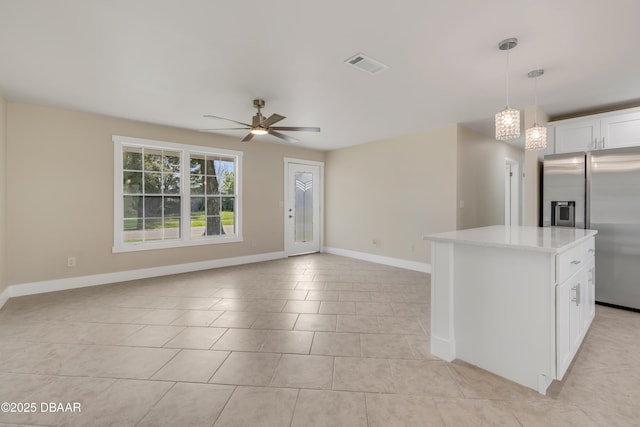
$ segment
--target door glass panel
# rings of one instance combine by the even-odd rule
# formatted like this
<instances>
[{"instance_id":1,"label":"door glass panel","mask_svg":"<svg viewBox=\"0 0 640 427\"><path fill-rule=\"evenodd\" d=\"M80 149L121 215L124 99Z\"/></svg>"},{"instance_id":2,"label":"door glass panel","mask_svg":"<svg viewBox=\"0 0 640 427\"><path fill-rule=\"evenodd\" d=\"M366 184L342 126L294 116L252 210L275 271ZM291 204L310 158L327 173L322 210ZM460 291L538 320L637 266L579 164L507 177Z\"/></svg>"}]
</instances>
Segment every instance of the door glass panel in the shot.
<instances>
[{"instance_id":1,"label":"door glass panel","mask_svg":"<svg viewBox=\"0 0 640 427\"><path fill-rule=\"evenodd\" d=\"M297 243L303 243L313 240L313 175L309 172L295 172L295 232L294 241Z\"/></svg>"}]
</instances>

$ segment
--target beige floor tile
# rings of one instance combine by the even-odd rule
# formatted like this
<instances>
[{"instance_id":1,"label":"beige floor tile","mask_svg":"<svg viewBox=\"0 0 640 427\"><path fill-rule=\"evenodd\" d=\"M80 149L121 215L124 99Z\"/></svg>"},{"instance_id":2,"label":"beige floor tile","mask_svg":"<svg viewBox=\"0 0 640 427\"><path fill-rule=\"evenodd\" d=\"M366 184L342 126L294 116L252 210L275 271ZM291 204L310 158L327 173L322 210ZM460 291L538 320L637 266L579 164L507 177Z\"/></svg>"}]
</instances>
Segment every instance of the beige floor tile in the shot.
<instances>
[{"instance_id":1,"label":"beige floor tile","mask_svg":"<svg viewBox=\"0 0 640 427\"><path fill-rule=\"evenodd\" d=\"M337 332L347 332L370 333L378 333L379 331L378 321L376 316L364 316L342 315L338 315L337 322Z\"/></svg>"},{"instance_id":2,"label":"beige floor tile","mask_svg":"<svg viewBox=\"0 0 640 427\"><path fill-rule=\"evenodd\" d=\"M120 345L130 346L153 347L161 347L186 328L178 326L148 325L119 342Z\"/></svg>"},{"instance_id":3,"label":"beige floor tile","mask_svg":"<svg viewBox=\"0 0 640 427\"><path fill-rule=\"evenodd\" d=\"M296 286L296 289L299 290L319 291L323 291L325 286L324 282L303 281L299 281ZM307 299L309 299L308 296Z\"/></svg>"},{"instance_id":4,"label":"beige floor tile","mask_svg":"<svg viewBox=\"0 0 640 427\"><path fill-rule=\"evenodd\" d=\"M225 312L219 317L210 325L213 327L238 328L250 328L257 318L259 314L257 313L253 313L230 311Z\"/></svg>"},{"instance_id":5,"label":"beige floor tile","mask_svg":"<svg viewBox=\"0 0 640 427\"><path fill-rule=\"evenodd\" d=\"M286 302L285 300L277 300L273 299L269 300L265 299L263 300L246 300L250 302L244 307L243 311L249 312L262 313L277 313L282 312Z\"/></svg>"},{"instance_id":6,"label":"beige floor tile","mask_svg":"<svg viewBox=\"0 0 640 427\"><path fill-rule=\"evenodd\" d=\"M177 383L152 409L136 427L172 427L176 426L203 427L210 427L219 416L234 390L234 387L208 384L195 384Z\"/></svg>"},{"instance_id":7,"label":"beige floor tile","mask_svg":"<svg viewBox=\"0 0 640 427\"><path fill-rule=\"evenodd\" d=\"M202 382L206 384L230 353L226 351L200 350L181 350L177 355L153 375L152 379L172 381L193 382Z\"/></svg>"},{"instance_id":8,"label":"beige floor tile","mask_svg":"<svg viewBox=\"0 0 640 427\"><path fill-rule=\"evenodd\" d=\"M394 312L390 304L383 302L356 302L356 314L359 315L385 316L393 316Z\"/></svg>"},{"instance_id":9,"label":"beige floor tile","mask_svg":"<svg viewBox=\"0 0 640 427\"><path fill-rule=\"evenodd\" d=\"M227 311L243 311L252 300L245 299L225 298L211 307L212 310Z\"/></svg>"},{"instance_id":10,"label":"beige floor tile","mask_svg":"<svg viewBox=\"0 0 640 427\"><path fill-rule=\"evenodd\" d=\"M360 334L354 333L316 332L313 341L311 350L311 354L338 356L353 356L357 357L361 356Z\"/></svg>"},{"instance_id":11,"label":"beige floor tile","mask_svg":"<svg viewBox=\"0 0 640 427\"><path fill-rule=\"evenodd\" d=\"M451 400L435 399L436 405L440 414L447 425L482 426L497 426L518 427L523 425L516 418L511 411L498 401L469 399L461 399ZM548 424L544 424L549 426L566 424L554 423ZM577 424L576 426L581 425L585 424Z\"/></svg>"},{"instance_id":12,"label":"beige floor tile","mask_svg":"<svg viewBox=\"0 0 640 427\"><path fill-rule=\"evenodd\" d=\"M298 315L294 313L260 313L250 328L257 329L280 329L289 330L293 329L295 323L298 318Z\"/></svg>"},{"instance_id":13,"label":"beige floor tile","mask_svg":"<svg viewBox=\"0 0 640 427\"><path fill-rule=\"evenodd\" d=\"M247 290L243 298L267 299L284 300L305 300L307 294L307 290L292 290L270 289L254 289L250 290Z\"/></svg>"},{"instance_id":14,"label":"beige floor tile","mask_svg":"<svg viewBox=\"0 0 640 427\"><path fill-rule=\"evenodd\" d=\"M427 304L421 303L399 303L393 302L391 304L393 308L395 316L424 316L429 314L429 308Z\"/></svg>"},{"instance_id":15,"label":"beige floor tile","mask_svg":"<svg viewBox=\"0 0 640 427\"><path fill-rule=\"evenodd\" d=\"M319 309L320 303L319 301L287 301L287 302L282 311L292 313L317 313Z\"/></svg>"},{"instance_id":16,"label":"beige floor tile","mask_svg":"<svg viewBox=\"0 0 640 427\"><path fill-rule=\"evenodd\" d=\"M549 402L498 402L499 406L504 410L512 413L520 424L513 424L527 427L540 426L548 426L557 425L561 426L590 427L596 427L600 425L590 418L585 412L575 405L566 404L548 401Z\"/></svg>"},{"instance_id":17,"label":"beige floor tile","mask_svg":"<svg viewBox=\"0 0 640 427\"><path fill-rule=\"evenodd\" d=\"M441 360L436 356L431 353L430 348L430 337L426 335L406 335L405 337L407 341L410 345L413 351L414 355L417 359L436 360Z\"/></svg>"},{"instance_id":18,"label":"beige floor tile","mask_svg":"<svg viewBox=\"0 0 640 427\"><path fill-rule=\"evenodd\" d=\"M249 426L272 427L290 426L294 408L299 390L282 388L272 388L238 387L232 396L216 422L214 427L245 427Z\"/></svg>"},{"instance_id":19,"label":"beige floor tile","mask_svg":"<svg viewBox=\"0 0 640 427\"><path fill-rule=\"evenodd\" d=\"M297 390L267 387L273 382L305 388L324 375L327 366L311 373L314 358L289 356L296 353L335 357L332 389L342 391L367 392L368 425L416 425L416 417L428 425L478 425L495 424L533 426L564 425L631 426L640 418L640 371L638 367L640 315L597 305L595 320L563 382L553 382L546 397L463 362L446 363L430 354L429 275L327 254L314 254L270 262L15 298L10 299L0 311L0 401L73 400L81 394L82 414L21 414L20 418L0 413L0 423L36 425L133 425L146 415L145 426L182 423L211 425L221 408L219 402L237 385L260 386L259 392L289 390L295 402ZM327 416L331 425L358 425L340 405L350 398L332 399L336 394L321 394L302 388L294 425L320 423ZM269 405L270 392L260 405L242 398L247 410L239 417L226 415L222 425L243 424L243 416L260 419L251 425L291 425L293 409L277 409L291 395ZM182 382L158 402L175 382L148 378L172 369L177 378L194 381L224 382L229 388L218 392ZM226 333L212 346L215 351L160 348L172 340L206 342L217 327ZM304 295L319 313L281 313L287 301L301 302ZM283 370L274 378L282 353L286 354L284 366L294 359L302 360L296 369ZM353 332L273 330L277 327L318 329L331 328L335 317L335 330L357 330ZM207 354L226 354L231 350L254 351L233 353L214 371L218 359L208 360ZM210 390L211 405L193 402ZM203 337L187 337L185 330L203 330ZM186 324L210 326L170 326L180 315ZM407 355L406 342L416 359L397 359ZM120 377L144 381L118 381ZM253 324L270 329L250 329Z\"/></svg>"},{"instance_id":20,"label":"beige floor tile","mask_svg":"<svg viewBox=\"0 0 640 427\"><path fill-rule=\"evenodd\" d=\"M405 394L415 394L426 395L434 397L463 397L456 381L447 368L447 364L443 362L420 360L389 360L393 376L395 389L396 393Z\"/></svg>"},{"instance_id":21,"label":"beige floor tile","mask_svg":"<svg viewBox=\"0 0 640 427\"><path fill-rule=\"evenodd\" d=\"M205 327L211 325L218 317L224 313L223 311L219 311L211 310L213 311L203 310L190 310L184 314L172 322L171 321L171 325L182 326L198 326Z\"/></svg>"},{"instance_id":22,"label":"beige floor tile","mask_svg":"<svg viewBox=\"0 0 640 427\"><path fill-rule=\"evenodd\" d=\"M358 391L392 393L394 392L393 380L390 367L388 361L383 359L361 358L351 357L336 357L334 363L334 379L333 390Z\"/></svg>"},{"instance_id":23,"label":"beige floor tile","mask_svg":"<svg viewBox=\"0 0 640 427\"><path fill-rule=\"evenodd\" d=\"M324 290L331 291L353 291L353 284L350 282L344 282L336 281L336 279L340 280L340 276L328 276L327 279L330 279L326 282Z\"/></svg>"},{"instance_id":24,"label":"beige floor tile","mask_svg":"<svg viewBox=\"0 0 640 427\"><path fill-rule=\"evenodd\" d=\"M221 298L201 298L186 297L182 298L178 298L175 305L175 309L201 310L207 310L220 301L221 301Z\"/></svg>"},{"instance_id":25,"label":"beige floor tile","mask_svg":"<svg viewBox=\"0 0 640 427\"><path fill-rule=\"evenodd\" d=\"M242 289L226 288L222 288L224 289L220 289L213 294L213 296L217 298L238 299L242 298L242 297L246 291L246 290Z\"/></svg>"},{"instance_id":26,"label":"beige floor tile","mask_svg":"<svg viewBox=\"0 0 640 427\"><path fill-rule=\"evenodd\" d=\"M282 354L266 353L232 352L210 381L211 383L222 384L243 385L268 386L270 383Z\"/></svg>"},{"instance_id":27,"label":"beige floor tile","mask_svg":"<svg viewBox=\"0 0 640 427\"><path fill-rule=\"evenodd\" d=\"M362 356L366 357L408 359L414 359L416 358L411 348L404 335L365 334L361 334L360 337L362 352Z\"/></svg>"},{"instance_id":28,"label":"beige floor tile","mask_svg":"<svg viewBox=\"0 0 640 427\"><path fill-rule=\"evenodd\" d=\"M378 322L381 334L404 334L423 335L429 332L424 330L418 318L414 317L379 316L378 317Z\"/></svg>"},{"instance_id":29,"label":"beige floor tile","mask_svg":"<svg viewBox=\"0 0 640 427\"><path fill-rule=\"evenodd\" d=\"M537 392L506 379L464 362L457 361L446 366L458 384L463 393L466 398L505 400L535 400L539 397Z\"/></svg>"},{"instance_id":30,"label":"beige floor tile","mask_svg":"<svg viewBox=\"0 0 640 427\"><path fill-rule=\"evenodd\" d=\"M43 411L41 405L50 402L59 402L65 404L68 402L80 404L80 411L88 409L95 400L97 396L113 384L117 380L102 378L72 377L50 377L52 381L44 383L27 396L20 399L10 399L2 390L0 385L0 399L6 401L35 402L37 411L18 413L0 413L0 422L30 425L57 425L73 421L78 413L71 413ZM31 383L29 377L22 378L27 384ZM0 376L0 381L4 380Z\"/></svg>"},{"instance_id":31,"label":"beige floor tile","mask_svg":"<svg viewBox=\"0 0 640 427\"><path fill-rule=\"evenodd\" d=\"M322 301L319 308L319 313L324 314L354 315L355 315L355 303L353 302Z\"/></svg>"},{"instance_id":32,"label":"beige floor tile","mask_svg":"<svg viewBox=\"0 0 640 427\"><path fill-rule=\"evenodd\" d=\"M307 295L306 300L315 301L338 301L339 291L330 291L314 290L310 290Z\"/></svg>"},{"instance_id":33,"label":"beige floor tile","mask_svg":"<svg viewBox=\"0 0 640 427\"><path fill-rule=\"evenodd\" d=\"M135 322L141 324L169 325L174 321L185 314L188 310L162 309L156 309L135 319Z\"/></svg>"},{"instance_id":34,"label":"beige floor tile","mask_svg":"<svg viewBox=\"0 0 640 427\"><path fill-rule=\"evenodd\" d=\"M213 346L213 350L249 351L259 351L268 338L269 334L269 330L233 329L229 329Z\"/></svg>"},{"instance_id":35,"label":"beige floor tile","mask_svg":"<svg viewBox=\"0 0 640 427\"><path fill-rule=\"evenodd\" d=\"M315 389L331 389L332 384L333 364L333 357L326 356L287 354L283 354L280 360L270 385L280 387L306 388Z\"/></svg>"},{"instance_id":36,"label":"beige floor tile","mask_svg":"<svg viewBox=\"0 0 640 427\"><path fill-rule=\"evenodd\" d=\"M339 291L339 301L367 302L371 302L370 292L350 291Z\"/></svg>"},{"instance_id":37,"label":"beige floor tile","mask_svg":"<svg viewBox=\"0 0 640 427\"><path fill-rule=\"evenodd\" d=\"M293 417L291 427L323 427L327 426L336 427L367 427L367 422L364 393L316 390L300 390Z\"/></svg>"},{"instance_id":38,"label":"beige floor tile","mask_svg":"<svg viewBox=\"0 0 640 427\"><path fill-rule=\"evenodd\" d=\"M368 422L369 427L424 427L422 426L444 427L445 425L435 404L431 397L393 394L377 394L367 393L366 395ZM453 426L462 426L466 424L450 424Z\"/></svg>"},{"instance_id":39,"label":"beige floor tile","mask_svg":"<svg viewBox=\"0 0 640 427\"><path fill-rule=\"evenodd\" d=\"M144 417L147 412L162 398L174 384L170 382L126 380L119 380L94 399L88 402L85 408L68 422L62 425L69 426L133 426Z\"/></svg>"},{"instance_id":40,"label":"beige floor tile","mask_svg":"<svg viewBox=\"0 0 640 427\"><path fill-rule=\"evenodd\" d=\"M134 347L120 347L94 346L86 353L88 357L88 363L80 363L76 364L79 375L97 376L115 378L148 379L159 369L167 363L177 353L177 349ZM59 374L65 375L64 370Z\"/></svg>"},{"instance_id":41,"label":"beige floor tile","mask_svg":"<svg viewBox=\"0 0 640 427\"><path fill-rule=\"evenodd\" d=\"M187 328L174 337L174 338L165 344L165 347L170 348L210 349L215 342L228 330L224 328L206 327L187 327Z\"/></svg>"},{"instance_id":42,"label":"beige floor tile","mask_svg":"<svg viewBox=\"0 0 640 427\"><path fill-rule=\"evenodd\" d=\"M299 331L275 331L271 330L265 342L260 350L261 352L278 353L286 353L309 354L313 337L313 332Z\"/></svg>"},{"instance_id":43,"label":"beige floor tile","mask_svg":"<svg viewBox=\"0 0 640 427\"><path fill-rule=\"evenodd\" d=\"M337 319L336 315L320 314L300 314L295 325L295 330L316 331L325 331L334 332L336 329Z\"/></svg>"}]
</instances>

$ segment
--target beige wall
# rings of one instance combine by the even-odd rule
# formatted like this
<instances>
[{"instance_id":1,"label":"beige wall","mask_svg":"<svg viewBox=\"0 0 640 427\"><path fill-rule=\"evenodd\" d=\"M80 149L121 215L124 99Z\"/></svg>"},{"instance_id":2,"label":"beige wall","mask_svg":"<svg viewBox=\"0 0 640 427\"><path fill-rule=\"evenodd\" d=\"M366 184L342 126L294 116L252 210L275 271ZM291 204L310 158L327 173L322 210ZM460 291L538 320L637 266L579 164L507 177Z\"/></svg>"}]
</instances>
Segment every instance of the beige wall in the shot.
<instances>
[{"instance_id":1,"label":"beige wall","mask_svg":"<svg viewBox=\"0 0 640 427\"><path fill-rule=\"evenodd\" d=\"M283 218L280 203L283 199L284 156L320 161L326 160L323 152L264 142L240 144L239 139L85 113L20 104L7 103L7 210L8 284L14 284L194 262L278 251L283 251ZM111 139L113 134L244 151L243 166L244 207L243 224L245 242L114 254L110 251L113 244L113 145ZM77 256L77 267L66 267L67 256ZM250 246L255 239L256 247Z\"/></svg>"},{"instance_id":2,"label":"beige wall","mask_svg":"<svg viewBox=\"0 0 640 427\"><path fill-rule=\"evenodd\" d=\"M515 146L494 139L458 125L458 186L457 229L463 229L493 225L504 224L504 190L505 158L509 158L520 162L520 170L522 170L522 162L523 150ZM464 201L464 208L460 207L460 200Z\"/></svg>"},{"instance_id":3,"label":"beige wall","mask_svg":"<svg viewBox=\"0 0 640 427\"><path fill-rule=\"evenodd\" d=\"M541 170L544 154L544 150L540 150L536 151L526 150L524 157L524 170L525 174L524 187L524 221L523 225L534 226L539 226L540 186L540 178ZM533 126L535 116L538 124L545 125L549 122L547 114L537 107L531 106L524 109L525 129Z\"/></svg>"},{"instance_id":4,"label":"beige wall","mask_svg":"<svg viewBox=\"0 0 640 427\"><path fill-rule=\"evenodd\" d=\"M456 227L456 142L457 125L451 125L415 134L402 136L338 150L327 153L325 191L325 246L426 263L430 262L429 243L420 239L423 235L452 230ZM373 244L374 238L379 243Z\"/></svg>"},{"instance_id":5,"label":"beige wall","mask_svg":"<svg viewBox=\"0 0 640 427\"><path fill-rule=\"evenodd\" d=\"M6 130L7 126L6 117L6 102L0 94L0 295L7 286L6 261L7 252L6 237L6 211L7 207L6 196L6 170L7 166L6 149Z\"/></svg>"}]
</instances>

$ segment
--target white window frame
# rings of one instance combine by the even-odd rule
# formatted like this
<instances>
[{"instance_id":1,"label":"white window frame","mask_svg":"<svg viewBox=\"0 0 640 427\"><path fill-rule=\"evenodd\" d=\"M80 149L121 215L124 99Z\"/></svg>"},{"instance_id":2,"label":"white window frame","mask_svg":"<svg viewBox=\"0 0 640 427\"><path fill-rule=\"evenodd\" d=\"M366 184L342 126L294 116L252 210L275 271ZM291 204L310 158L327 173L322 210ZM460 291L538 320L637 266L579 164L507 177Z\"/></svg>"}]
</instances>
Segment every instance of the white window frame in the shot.
<instances>
[{"instance_id":1,"label":"white window frame","mask_svg":"<svg viewBox=\"0 0 640 427\"><path fill-rule=\"evenodd\" d=\"M111 252L115 253L162 249L228 243L243 242L242 225L242 166L243 152L193 145L123 136L113 135L112 140L114 145L114 241ZM179 151L181 159L181 176L180 195L182 203L181 210L181 237L178 239L124 243L123 238L123 210L122 151L124 146L130 146L143 148ZM236 188L235 201L235 218L236 236L211 236L195 238L191 238L190 227L191 220L190 185L190 162L189 158L191 154L231 157L235 157L235 184Z\"/></svg>"}]
</instances>

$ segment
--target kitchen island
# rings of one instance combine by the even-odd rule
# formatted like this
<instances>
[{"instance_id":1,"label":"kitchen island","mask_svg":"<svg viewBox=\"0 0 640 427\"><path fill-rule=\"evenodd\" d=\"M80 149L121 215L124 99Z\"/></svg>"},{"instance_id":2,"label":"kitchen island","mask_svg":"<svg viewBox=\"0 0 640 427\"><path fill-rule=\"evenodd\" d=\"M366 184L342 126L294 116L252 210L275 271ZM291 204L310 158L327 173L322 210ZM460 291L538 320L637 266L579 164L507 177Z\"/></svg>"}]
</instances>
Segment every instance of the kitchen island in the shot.
<instances>
[{"instance_id":1,"label":"kitchen island","mask_svg":"<svg viewBox=\"0 0 640 427\"><path fill-rule=\"evenodd\" d=\"M554 379L561 380L579 348L595 314L595 231L560 227L491 226L424 236L423 239L431 241L431 353L447 361L462 360L545 394L548 387Z\"/></svg>"}]
</instances>

